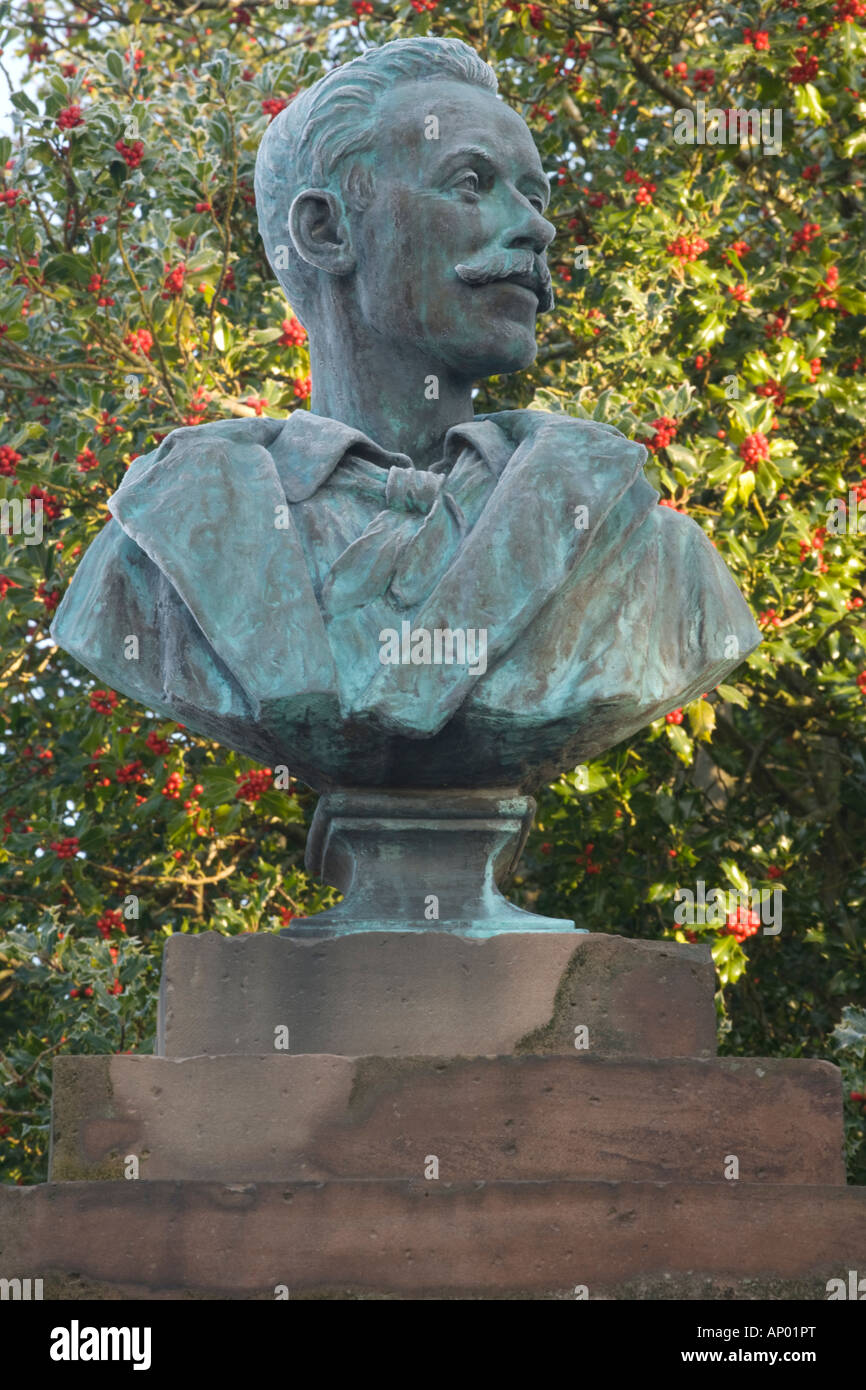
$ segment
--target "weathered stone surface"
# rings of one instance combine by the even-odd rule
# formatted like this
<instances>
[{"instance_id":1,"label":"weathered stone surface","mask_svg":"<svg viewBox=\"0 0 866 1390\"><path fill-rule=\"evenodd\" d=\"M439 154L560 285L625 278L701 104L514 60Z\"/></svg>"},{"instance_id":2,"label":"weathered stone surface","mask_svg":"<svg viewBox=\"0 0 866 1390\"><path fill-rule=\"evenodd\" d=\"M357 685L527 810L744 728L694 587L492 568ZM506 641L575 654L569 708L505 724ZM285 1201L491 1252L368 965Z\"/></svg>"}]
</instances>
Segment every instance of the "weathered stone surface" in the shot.
<instances>
[{"instance_id":1,"label":"weathered stone surface","mask_svg":"<svg viewBox=\"0 0 866 1390\"><path fill-rule=\"evenodd\" d=\"M483 940L470 940L429 932L373 932L318 942L265 933L227 937L217 933L172 936L166 944L161 985L157 1053L173 1057L273 1052L276 1027L289 1027L291 1053L330 1053L346 1056L480 1055L574 1053L575 1027L588 1027L590 1056L709 1057L716 1052L713 967L708 947L574 933L512 933Z\"/></svg>"},{"instance_id":2,"label":"weathered stone surface","mask_svg":"<svg viewBox=\"0 0 866 1390\"><path fill-rule=\"evenodd\" d=\"M825 1062L767 1059L616 1061L573 1056L474 1058L348 1058L310 1055L173 1059L127 1056L58 1058L55 1064L51 1176L54 1181L121 1178L126 1155L139 1156L141 1178L156 1179L235 1180L420 1177L430 1154L438 1158L440 1177L451 1180L594 1179L723 1181L728 1157L736 1155L740 1182L844 1184L841 1078L837 1068Z\"/></svg>"},{"instance_id":3,"label":"weathered stone surface","mask_svg":"<svg viewBox=\"0 0 866 1390\"><path fill-rule=\"evenodd\" d=\"M271 1297L284 1284L293 1298L572 1298L577 1285L586 1285L590 1297L662 1297L671 1289L683 1298L826 1298L826 1281L866 1267L866 1188L741 1184L521 1182L452 1185L422 1181L230 1184L127 1181L0 1189L0 1269L5 1277L44 1277L46 1297Z\"/></svg>"}]
</instances>

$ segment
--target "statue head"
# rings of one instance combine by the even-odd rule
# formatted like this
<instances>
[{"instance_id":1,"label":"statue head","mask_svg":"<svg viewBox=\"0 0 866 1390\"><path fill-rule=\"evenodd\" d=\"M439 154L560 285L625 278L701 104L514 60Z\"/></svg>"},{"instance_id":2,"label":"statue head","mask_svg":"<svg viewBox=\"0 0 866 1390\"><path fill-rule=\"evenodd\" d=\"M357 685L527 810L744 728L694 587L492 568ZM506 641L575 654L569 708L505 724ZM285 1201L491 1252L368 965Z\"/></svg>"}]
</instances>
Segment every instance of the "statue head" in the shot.
<instances>
[{"instance_id":1,"label":"statue head","mask_svg":"<svg viewBox=\"0 0 866 1390\"><path fill-rule=\"evenodd\" d=\"M545 254L555 230L544 216L550 188L526 122L498 98L495 73L470 47L455 39L421 38L390 42L334 70L300 94L270 125L259 148L255 181L260 230L268 258L292 306L310 334L311 348L322 333L351 339L362 352L410 356L455 377L472 380L525 367L535 359L535 315L553 304Z\"/></svg>"}]
</instances>

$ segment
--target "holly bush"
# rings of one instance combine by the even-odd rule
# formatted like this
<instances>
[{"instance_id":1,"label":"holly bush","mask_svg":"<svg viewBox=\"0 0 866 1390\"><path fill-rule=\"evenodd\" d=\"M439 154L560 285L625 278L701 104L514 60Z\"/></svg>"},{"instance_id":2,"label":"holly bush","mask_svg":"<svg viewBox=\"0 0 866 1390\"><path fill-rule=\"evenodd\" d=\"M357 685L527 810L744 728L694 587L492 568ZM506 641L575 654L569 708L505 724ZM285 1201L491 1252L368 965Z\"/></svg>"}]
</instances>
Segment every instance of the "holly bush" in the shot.
<instances>
[{"instance_id":1,"label":"holly bush","mask_svg":"<svg viewBox=\"0 0 866 1390\"><path fill-rule=\"evenodd\" d=\"M866 495L863 334L866 0L699 3L677 0L488 5L440 0L229 3L0 3L0 46L28 63L9 133L0 139L0 383L6 410L0 445L4 537L0 554L0 783L3 811L0 856L0 1176L21 1183L44 1178L52 1058L59 1052L151 1050L161 946L171 932L272 930L333 900L301 867L314 795L104 689L50 641L49 620L129 463L179 425L307 408L310 386L305 334L275 285L257 235L252 178L257 143L272 117L331 65L396 36L458 35L495 63L503 96L530 121L553 186L555 312L543 319L534 369L484 384L478 409L538 407L607 420L648 446L648 471L662 501L703 525L758 616L765 642L723 685L541 792L538 825L512 888L515 899L593 930L712 944L723 1052L828 1058L845 1062L850 1176L866 1179L861 1032L864 969L866 628L862 593ZM747 899L724 899L720 920L679 924L676 893L701 883L731 893L778 893L784 916L775 934ZM737 111L766 119L750 140ZM689 112L702 139L680 141Z\"/></svg>"}]
</instances>

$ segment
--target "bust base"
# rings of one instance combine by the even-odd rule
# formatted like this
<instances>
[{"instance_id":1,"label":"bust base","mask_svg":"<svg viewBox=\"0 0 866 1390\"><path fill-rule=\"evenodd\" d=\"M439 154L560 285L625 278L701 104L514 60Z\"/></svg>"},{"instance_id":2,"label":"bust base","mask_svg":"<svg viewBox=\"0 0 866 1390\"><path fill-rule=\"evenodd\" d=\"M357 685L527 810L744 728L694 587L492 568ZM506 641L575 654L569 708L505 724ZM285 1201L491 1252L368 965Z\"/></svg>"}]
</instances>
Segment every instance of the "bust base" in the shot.
<instances>
[{"instance_id":1,"label":"bust base","mask_svg":"<svg viewBox=\"0 0 866 1390\"><path fill-rule=\"evenodd\" d=\"M479 939L510 932L561 932L575 926L572 921L539 916L508 903L497 886L516 868L535 815L535 801L511 788L474 791L455 788L443 790L341 790L321 796L309 834L305 862L308 872L344 893L343 902L313 917L294 921L288 933L294 937L334 937L374 931L428 931Z\"/></svg>"}]
</instances>

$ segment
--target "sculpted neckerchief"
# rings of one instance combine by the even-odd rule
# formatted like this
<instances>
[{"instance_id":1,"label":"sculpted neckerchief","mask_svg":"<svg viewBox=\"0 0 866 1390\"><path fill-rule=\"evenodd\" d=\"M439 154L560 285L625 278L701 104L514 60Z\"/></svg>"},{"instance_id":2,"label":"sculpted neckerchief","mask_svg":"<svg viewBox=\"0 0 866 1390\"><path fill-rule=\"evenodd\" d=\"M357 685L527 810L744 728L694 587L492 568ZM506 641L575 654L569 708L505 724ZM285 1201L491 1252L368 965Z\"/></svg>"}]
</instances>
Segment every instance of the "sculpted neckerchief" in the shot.
<instances>
[{"instance_id":1,"label":"sculpted neckerchief","mask_svg":"<svg viewBox=\"0 0 866 1390\"><path fill-rule=\"evenodd\" d=\"M476 450L467 443L451 468L444 460L429 470L401 467L384 468L363 459L347 459L330 484L366 494L383 503L383 508L360 536L335 560L325 581L322 594L323 610L332 619L376 599L386 598L399 609L417 606L432 592L476 522L495 483L495 476Z\"/></svg>"}]
</instances>

